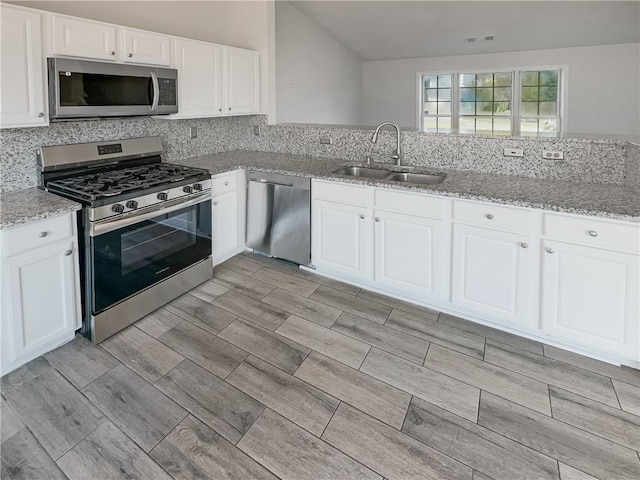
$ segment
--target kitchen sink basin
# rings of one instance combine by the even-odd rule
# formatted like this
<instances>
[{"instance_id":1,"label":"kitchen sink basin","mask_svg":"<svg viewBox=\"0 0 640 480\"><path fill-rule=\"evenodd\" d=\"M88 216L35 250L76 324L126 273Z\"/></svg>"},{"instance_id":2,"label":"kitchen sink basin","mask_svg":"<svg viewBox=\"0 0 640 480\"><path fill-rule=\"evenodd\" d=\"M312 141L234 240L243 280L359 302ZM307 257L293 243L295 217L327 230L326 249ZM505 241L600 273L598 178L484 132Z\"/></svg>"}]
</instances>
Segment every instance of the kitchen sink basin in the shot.
<instances>
[{"instance_id":1,"label":"kitchen sink basin","mask_svg":"<svg viewBox=\"0 0 640 480\"><path fill-rule=\"evenodd\" d=\"M389 176L386 180L407 183L427 185L434 185L442 183L446 177L444 175L434 174L405 173L404 173L396 173Z\"/></svg>"},{"instance_id":2,"label":"kitchen sink basin","mask_svg":"<svg viewBox=\"0 0 640 480\"><path fill-rule=\"evenodd\" d=\"M376 169L363 167L354 166L350 166L336 171L335 173L348 176L369 178L378 179L382 179L387 177L391 172L387 170Z\"/></svg>"}]
</instances>

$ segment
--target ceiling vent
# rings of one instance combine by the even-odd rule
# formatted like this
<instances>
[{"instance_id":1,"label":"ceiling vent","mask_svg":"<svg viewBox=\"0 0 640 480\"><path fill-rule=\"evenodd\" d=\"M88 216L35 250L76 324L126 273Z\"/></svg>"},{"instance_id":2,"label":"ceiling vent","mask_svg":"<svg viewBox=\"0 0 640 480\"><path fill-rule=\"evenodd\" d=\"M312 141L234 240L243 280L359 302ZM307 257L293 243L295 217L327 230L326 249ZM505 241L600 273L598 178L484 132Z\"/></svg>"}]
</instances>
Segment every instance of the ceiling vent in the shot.
<instances>
[{"instance_id":1,"label":"ceiling vent","mask_svg":"<svg viewBox=\"0 0 640 480\"><path fill-rule=\"evenodd\" d=\"M489 41L493 41L496 37L493 35L484 35L486 36L468 37L464 38L465 43L476 43Z\"/></svg>"}]
</instances>

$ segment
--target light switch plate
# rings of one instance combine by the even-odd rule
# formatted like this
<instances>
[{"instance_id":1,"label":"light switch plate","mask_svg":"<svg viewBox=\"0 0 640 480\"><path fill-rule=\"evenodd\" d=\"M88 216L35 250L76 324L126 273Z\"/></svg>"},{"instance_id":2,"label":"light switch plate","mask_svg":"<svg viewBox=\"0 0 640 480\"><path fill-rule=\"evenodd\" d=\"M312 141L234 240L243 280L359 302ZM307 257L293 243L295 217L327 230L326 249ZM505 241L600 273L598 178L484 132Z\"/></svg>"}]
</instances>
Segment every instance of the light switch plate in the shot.
<instances>
[{"instance_id":1,"label":"light switch plate","mask_svg":"<svg viewBox=\"0 0 640 480\"><path fill-rule=\"evenodd\" d=\"M502 151L504 156L513 157L523 157L524 153L523 149L512 149L506 148Z\"/></svg>"},{"instance_id":2,"label":"light switch plate","mask_svg":"<svg viewBox=\"0 0 640 480\"><path fill-rule=\"evenodd\" d=\"M332 138L325 137L321 137L323 138L320 138L320 144L327 145L333 144L333 142Z\"/></svg>"}]
</instances>

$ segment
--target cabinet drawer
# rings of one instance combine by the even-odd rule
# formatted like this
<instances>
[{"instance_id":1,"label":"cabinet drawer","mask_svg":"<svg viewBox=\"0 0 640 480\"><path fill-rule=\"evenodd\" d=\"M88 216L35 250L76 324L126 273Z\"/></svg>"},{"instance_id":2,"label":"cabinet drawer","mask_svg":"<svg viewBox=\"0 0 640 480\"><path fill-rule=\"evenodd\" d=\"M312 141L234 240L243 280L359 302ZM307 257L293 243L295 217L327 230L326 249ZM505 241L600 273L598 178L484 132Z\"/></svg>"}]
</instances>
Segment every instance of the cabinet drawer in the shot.
<instances>
[{"instance_id":1,"label":"cabinet drawer","mask_svg":"<svg viewBox=\"0 0 640 480\"><path fill-rule=\"evenodd\" d=\"M72 223L73 215L67 214L38 221L32 224L17 227L7 230L4 235L5 242L4 251L4 256L8 256L28 250L37 247L48 245L61 240L71 237L73 234L73 227Z\"/></svg>"},{"instance_id":2,"label":"cabinet drawer","mask_svg":"<svg viewBox=\"0 0 640 480\"><path fill-rule=\"evenodd\" d=\"M630 252L636 254L640 253L640 226L628 225L586 217L578 217L550 214L544 214L543 231L545 236L560 240L614 250Z\"/></svg>"},{"instance_id":3,"label":"cabinet drawer","mask_svg":"<svg viewBox=\"0 0 640 480\"><path fill-rule=\"evenodd\" d=\"M212 177L212 195L214 196L234 191L237 189L237 172L233 171Z\"/></svg>"},{"instance_id":4,"label":"cabinet drawer","mask_svg":"<svg viewBox=\"0 0 640 480\"><path fill-rule=\"evenodd\" d=\"M441 219L443 218L443 199L424 195L379 188L375 190L375 208L378 209L422 217Z\"/></svg>"},{"instance_id":5,"label":"cabinet drawer","mask_svg":"<svg viewBox=\"0 0 640 480\"><path fill-rule=\"evenodd\" d=\"M368 205L368 187L334 182L313 181L312 186L312 198L317 199L340 203L365 207Z\"/></svg>"},{"instance_id":6,"label":"cabinet drawer","mask_svg":"<svg viewBox=\"0 0 640 480\"><path fill-rule=\"evenodd\" d=\"M453 220L462 223L483 226L507 231L518 232L529 232L531 228L532 211L513 207L500 206L493 204L478 202L453 201Z\"/></svg>"}]
</instances>

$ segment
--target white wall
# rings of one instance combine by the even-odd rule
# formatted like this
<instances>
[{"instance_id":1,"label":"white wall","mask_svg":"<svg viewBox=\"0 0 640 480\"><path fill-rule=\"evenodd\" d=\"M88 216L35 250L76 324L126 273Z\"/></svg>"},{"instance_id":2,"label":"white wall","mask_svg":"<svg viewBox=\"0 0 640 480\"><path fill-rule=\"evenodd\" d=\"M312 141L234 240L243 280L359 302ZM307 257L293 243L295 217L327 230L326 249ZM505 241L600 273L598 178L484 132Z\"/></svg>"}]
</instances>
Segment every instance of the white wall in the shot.
<instances>
[{"instance_id":1,"label":"white wall","mask_svg":"<svg viewBox=\"0 0 640 480\"><path fill-rule=\"evenodd\" d=\"M277 123L357 124L361 123L362 107L362 61L287 1L276 1L276 73Z\"/></svg>"},{"instance_id":2,"label":"white wall","mask_svg":"<svg viewBox=\"0 0 640 480\"><path fill-rule=\"evenodd\" d=\"M261 93L261 111L266 113L270 110L268 102L276 100L269 97L269 69L276 68L269 62L274 55L273 46L269 44L269 21L273 22L274 0L244 1L45 1L10 1L8 2L33 8L163 33L199 40L260 51Z\"/></svg>"},{"instance_id":3,"label":"white wall","mask_svg":"<svg viewBox=\"0 0 640 480\"><path fill-rule=\"evenodd\" d=\"M580 133L634 135L640 135L640 43L629 44L583 47L501 53L380 61L368 61L363 63L363 124L373 125L386 121L393 121L404 127L417 128L417 72L449 71L528 66L568 65L567 106L568 115L564 125L565 133Z\"/></svg>"}]
</instances>

